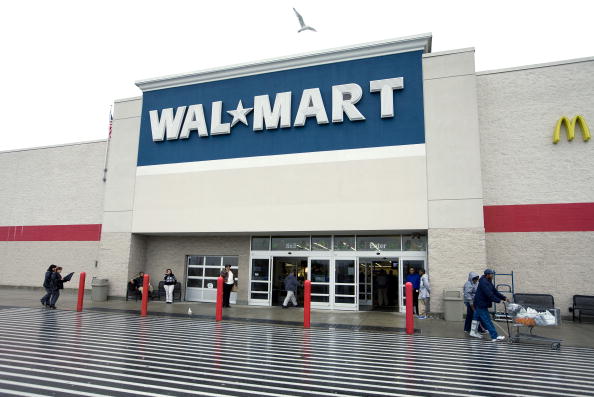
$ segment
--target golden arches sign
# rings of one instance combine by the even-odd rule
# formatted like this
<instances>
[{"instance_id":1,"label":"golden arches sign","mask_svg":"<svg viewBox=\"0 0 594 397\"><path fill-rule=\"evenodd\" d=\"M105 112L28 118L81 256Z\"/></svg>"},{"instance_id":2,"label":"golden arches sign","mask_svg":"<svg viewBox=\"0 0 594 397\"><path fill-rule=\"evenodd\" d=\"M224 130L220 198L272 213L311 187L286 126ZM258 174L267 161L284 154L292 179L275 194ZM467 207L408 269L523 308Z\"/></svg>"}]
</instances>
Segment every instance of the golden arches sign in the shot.
<instances>
[{"instance_id":1,"label":"golden arches sign","mask_svg":"<svg viewBox=\"0 0 594 397\"><path fill-rule=\"evenodd\" d=\"M583 116L577 114L571 121L565 116L561 117L557 122L554 130L553 139L554 145L560 141L561 129L563 125L565 125L567 136L568 141L572 141L575 136L575 127L579 124L584 142L589 141L591 137L589 129L587 124Z\"/></svg>"}]
</instances>

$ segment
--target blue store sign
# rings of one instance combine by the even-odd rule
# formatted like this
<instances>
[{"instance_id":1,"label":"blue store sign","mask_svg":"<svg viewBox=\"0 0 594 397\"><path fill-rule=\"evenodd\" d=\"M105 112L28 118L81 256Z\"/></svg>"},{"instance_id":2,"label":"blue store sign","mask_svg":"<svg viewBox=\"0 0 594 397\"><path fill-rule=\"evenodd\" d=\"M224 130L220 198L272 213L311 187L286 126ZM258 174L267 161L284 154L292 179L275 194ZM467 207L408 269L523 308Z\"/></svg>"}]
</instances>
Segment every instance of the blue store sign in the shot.
<instances>
[{"instance_id":1,"label":"blue store sign","mask_svg":"<svg viewBox=\"0 0 594 397\"><path fill-rule=\"evenodd\" d=\"M414 144L424 143L424 128L421 51L413 51L398 54L313 66L144 92L138 159L139 166L258 156Z\"/></svg>"}]
</instances>

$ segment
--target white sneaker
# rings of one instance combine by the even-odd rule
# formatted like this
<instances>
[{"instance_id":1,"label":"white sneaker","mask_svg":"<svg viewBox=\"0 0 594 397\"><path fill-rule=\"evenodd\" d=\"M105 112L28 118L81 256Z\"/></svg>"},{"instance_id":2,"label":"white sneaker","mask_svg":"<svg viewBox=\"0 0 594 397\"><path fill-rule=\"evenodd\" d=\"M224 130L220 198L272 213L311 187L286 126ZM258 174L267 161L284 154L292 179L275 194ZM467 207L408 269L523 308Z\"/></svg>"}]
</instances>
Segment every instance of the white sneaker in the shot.
<instances>
[{"instance_id":1,"label":"white sneaker","mask_svg":"<svg viewBox=\"0 0 594 397\"><path fill-rule=\"evenodd\" d=\"M479 334L473 331L472 331L468 334L472 337L479 338L477 339L482 339L482 335Z\"/></svg>"},{"instance_id":2,"label":"white sneaker","mask_svg":"<svg viewBox=\"0 0 594 397\"><path fill-rule=\"evenodd\" d=\"M492 342L502 341L505 340L505 336L500 335L498 336L494 339L492 339Z\"/></svg>"}]
</instances>

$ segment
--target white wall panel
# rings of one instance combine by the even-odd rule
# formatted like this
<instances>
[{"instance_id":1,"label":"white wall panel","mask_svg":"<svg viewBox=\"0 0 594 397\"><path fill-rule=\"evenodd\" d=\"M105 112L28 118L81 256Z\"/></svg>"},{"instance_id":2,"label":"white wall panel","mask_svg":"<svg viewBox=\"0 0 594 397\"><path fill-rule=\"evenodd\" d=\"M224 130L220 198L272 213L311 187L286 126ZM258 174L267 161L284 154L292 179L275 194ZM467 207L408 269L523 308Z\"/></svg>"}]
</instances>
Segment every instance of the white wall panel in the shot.
<instances>
[{"instance_id":1,"label":"white wall panel","mask_svg":"<svg viewBox=\"0 0 594 397\"><path fill-rule=\"evenodd\" d=\"M138 175L136 182L133 233L180 232L246 232L269 231L364 230L427 229L426 186L425 156L399 158L386 158L375 160L341 161L304 164L151 175Z\"/></svg>"}]
</instances>

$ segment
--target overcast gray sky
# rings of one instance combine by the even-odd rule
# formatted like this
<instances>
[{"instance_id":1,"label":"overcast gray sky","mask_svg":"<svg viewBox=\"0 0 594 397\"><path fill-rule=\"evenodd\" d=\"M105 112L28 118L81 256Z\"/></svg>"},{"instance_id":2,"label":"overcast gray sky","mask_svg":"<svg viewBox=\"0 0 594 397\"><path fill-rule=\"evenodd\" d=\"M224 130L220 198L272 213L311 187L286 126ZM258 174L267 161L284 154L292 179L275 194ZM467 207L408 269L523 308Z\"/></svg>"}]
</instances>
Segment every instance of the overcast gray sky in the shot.
<instances>
[{"instance_id":1,"label":"overcast gray sky","mask_svg":"<svg viewBox=\"0 0 594 397\"><path fill-rule=\"evenodd\" d=\"M0 107L2 114L2 150L102 139L107 137L109 107L115 99L141 95L134 83L137 80L353 44L432 32L434 52L475 46L477 71L567 59L594 56L593 29L589 22L594 18L594 2L569 0L561 1L421 1L363 1L280 0L260 1L141 0L33 1L20 0L3 3L0 15L0 43L2 50L0 81ZM299 26L291 7L296 7L307 23L317 29L319 33L307 32L296 34Z\"/></svg>"}]
</instances>

